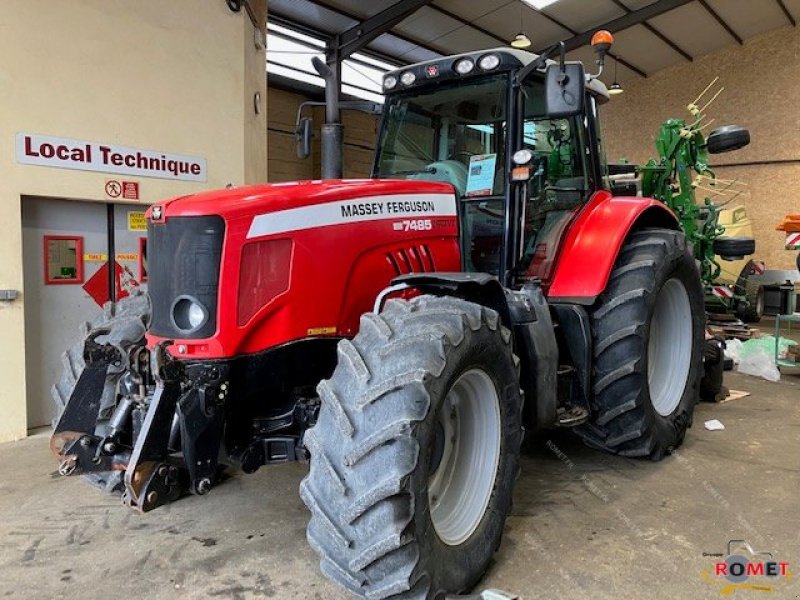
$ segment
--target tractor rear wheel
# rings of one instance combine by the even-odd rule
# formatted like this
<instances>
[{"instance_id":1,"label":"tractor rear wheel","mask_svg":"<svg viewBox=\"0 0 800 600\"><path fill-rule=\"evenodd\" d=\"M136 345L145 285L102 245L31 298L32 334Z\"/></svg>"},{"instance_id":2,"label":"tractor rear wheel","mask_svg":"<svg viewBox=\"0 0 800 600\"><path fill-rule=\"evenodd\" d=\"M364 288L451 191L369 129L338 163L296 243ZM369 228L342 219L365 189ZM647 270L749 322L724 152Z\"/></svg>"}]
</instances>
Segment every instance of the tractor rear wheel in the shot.
<instances>
[{"instance_id":1,"label":"tractor rear wheel","mask_svg":"<svg viewBox=\"0 0 800 600\"><path fill-rule=\"evenodd\" d=\"M104 306L103 314L92 321L81 324L78 338L75 343L62 354L63 371L59 381L51 389L51 394L56 411L56 416L53 421L53 428L57 425L62 413L85 366L83 355L85 342L91 331L101 327L109 329L109 335L98 338L98 343L108 339L110 343L135 343L143 341L144 328L138 326L139 322L145 327L149 322L150 316L149 299L145 293L137 292L115 303L108 303ZM104 435L107 429L107 424L116 405L117 397L117 383L124 372L111 366L108 373L102 394L99 413L95 431L99 435ZM124 471L110 471L85 474L84 478L92 485L109 492L122 490Z\"/></svg>"},{"instance_id":2,"label":"tractor rear wheel","mask_svg":"<svg viewBox=\"0 0 800 600\"><path fill-rule=\"evenodd\" d=\"M358 336L338 346L339 362L331 378L317 386L322 402L317 424L305 433L305 443L311 455L310 472L301 485L301 496L312 513L306 536L319 557L322 572L353 593L374 600L396 598L425 600L472 587L483 574L500 542L517 471L521 438L521 398L517 359L512 353L510 334L493 310L458 299L422 296L409 301L389 300L381 313L363 315Z\"/></svg>"},{"instance_id":3,"label":"tractor rear wheel","mask_svg":"<svg viewBox=\"0 0 800 600\"><path fill-rule=\"evenodd\" d=\"M682 443L687 428L691 425L703 371L704 311L702 287L695 260L682 232L650 228L633 233L622 247L606 289L598 299L591 312L594 343L594 370L592 386L592 421L576 430L589 445L617 454L644 457L659 460Z\"/></svg>"}]
</instances>

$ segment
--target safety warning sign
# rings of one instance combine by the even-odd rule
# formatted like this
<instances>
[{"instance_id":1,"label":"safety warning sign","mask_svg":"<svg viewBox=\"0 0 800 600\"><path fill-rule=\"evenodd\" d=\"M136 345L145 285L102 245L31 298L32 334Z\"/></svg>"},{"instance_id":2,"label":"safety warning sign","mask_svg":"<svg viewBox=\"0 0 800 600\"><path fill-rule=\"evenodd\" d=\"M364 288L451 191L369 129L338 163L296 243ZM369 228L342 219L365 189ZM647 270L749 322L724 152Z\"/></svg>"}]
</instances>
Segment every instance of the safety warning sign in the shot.
<instances>
[{"instance_id":1,"label":"safety warning sign","mask_svg":"<svg viewBox=\"0 0 800 600\"><path fill-rule=\"evenodd\" d=\"M139 189L139 182L111 179L106 181L105 186L105 194L110 198L120 198L132 200L140 200Z\"/></svg>"},{"instance_id":2,"label":"safety warning sign","mask_svg":"<svg viewBox=\"0 0 800 600\"><path fill-rule=\"evenodd\" d=\"M139 200L139 183L132 181L126 181L122 180L122 196L124 199Z\"/></svg>"},{"instance_id":3,"label":"safety warning sign","mask_svg":"<svg viewBox=\"0 0 800 600\"><path fill-rule=\"evenodd\" d=\"M105 192L107 196L112 198L116 198L120 197L122 190L122 186L120 182L116 180L108 180L105 184Z\"/></svg>"},{"instance_id":4,"label":"safety warning sign","mask_svg":"<svg viewBox=\"0 0 800 600\"><path fill-rule=\"evenodd\" d=\"M128 211L128 231L146 231L147 227L146 226L145 212L141 211Z\"/></svg>"}]
</instances>

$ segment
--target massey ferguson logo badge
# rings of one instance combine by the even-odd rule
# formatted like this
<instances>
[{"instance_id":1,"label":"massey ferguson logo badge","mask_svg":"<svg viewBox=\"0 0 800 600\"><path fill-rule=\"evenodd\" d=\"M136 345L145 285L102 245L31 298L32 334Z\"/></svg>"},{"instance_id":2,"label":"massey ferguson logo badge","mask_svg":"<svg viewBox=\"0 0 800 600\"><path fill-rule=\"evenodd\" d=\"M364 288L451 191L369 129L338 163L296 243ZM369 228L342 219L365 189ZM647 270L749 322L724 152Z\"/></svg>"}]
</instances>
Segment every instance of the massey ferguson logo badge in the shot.
<instances>
[{"instance_id":1,"label":"massey ferguson logo badge","mask_svg":"<svg viewBox=\"0 0 800 600\"><path fill-rule=\"evenodd\" d=\"M156 221L161 220L162 216L162 207L160 206L154 206L152 209L152 220Z\"/></svg>"}]
</instances>

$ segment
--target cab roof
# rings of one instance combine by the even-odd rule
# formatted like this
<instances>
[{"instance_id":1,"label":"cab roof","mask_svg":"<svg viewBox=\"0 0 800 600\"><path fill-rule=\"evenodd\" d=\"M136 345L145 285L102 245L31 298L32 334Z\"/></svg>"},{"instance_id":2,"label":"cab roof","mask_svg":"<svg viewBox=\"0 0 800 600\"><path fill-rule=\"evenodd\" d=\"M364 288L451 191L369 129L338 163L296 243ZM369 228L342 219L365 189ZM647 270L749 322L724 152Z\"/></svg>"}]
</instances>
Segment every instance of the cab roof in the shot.
<instances>
[{"instance_id":1,"label":"cab roof","mask_svg":"<svg viewBox=\"0 0 800 600\"><path fill-rule=\"evenodd\" d=\"M384 77L384 81L389 77L395 77L398 81L403 73L410 71L416 74L425 73L427 67L436 67L439 71L453 73L453 65L462 58L469 57L477 64L480 59L486 55L495 54L501 59L500 64L494 69L481 72L486 74L496 71L516 70L529 64L538 58L538 54L515 48L499 47L490 49L469 52L441 57L437 59L415 63L386 73ZM610 99L606 85L598 79L587 77L586 87L591 92L603 103ZM390 90L384 89L384 93L388 94L410 88L398 84L396 88ZM424 85L429 79L422 79L417 85ZM557 64L555 60L548 59L547 64ZM572 63L580 61L566 61ZM447 78L453 80L452 76Z\"/></svg>"}]
</instances>

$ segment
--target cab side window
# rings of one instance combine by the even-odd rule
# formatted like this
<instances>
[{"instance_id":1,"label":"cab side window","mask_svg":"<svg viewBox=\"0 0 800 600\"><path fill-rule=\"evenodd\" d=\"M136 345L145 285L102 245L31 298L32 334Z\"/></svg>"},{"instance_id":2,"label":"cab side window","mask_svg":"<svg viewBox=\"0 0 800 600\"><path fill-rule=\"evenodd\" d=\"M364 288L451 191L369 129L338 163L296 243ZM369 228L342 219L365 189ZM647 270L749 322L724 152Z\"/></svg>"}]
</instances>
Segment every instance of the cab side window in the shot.
<instances>
[{"instance_id":1,"label":"cab side window","mask_svg":"<svg viewBox=\"0 0 800 600\"><path fill-rule=\"evenodd\" d=\"M533 174L528 183L528 197L525 209L524 236L524 247L521 270L526 278L537 277L548 281L555 265L556 253L568 225L579 209L588 199L592 187L589 177L589 157L586 153L586 130L582 119L577 117L551 119L541 116L543 111L534 101L542 96L533 89L526 95L526 108L523 126L523 146L533 152Z\"/></svg>"},{"instance_id":2,"label":"cab side window","mask_svg":"<svg viewBox=\"0 0 800 600\"><path fill-rule=\"evenodd\" d=\"M600 165L601 181L599 187L603 189L611 189L608 169L608 165L606 151L604 145L604 139L601 121L599 117L599 107L595 98L591 94L587 100L587 108L594 117L594 124L596 131L598 160ZM589 146L587 143L587 151Z\"/></svg>"}]
</instances>

